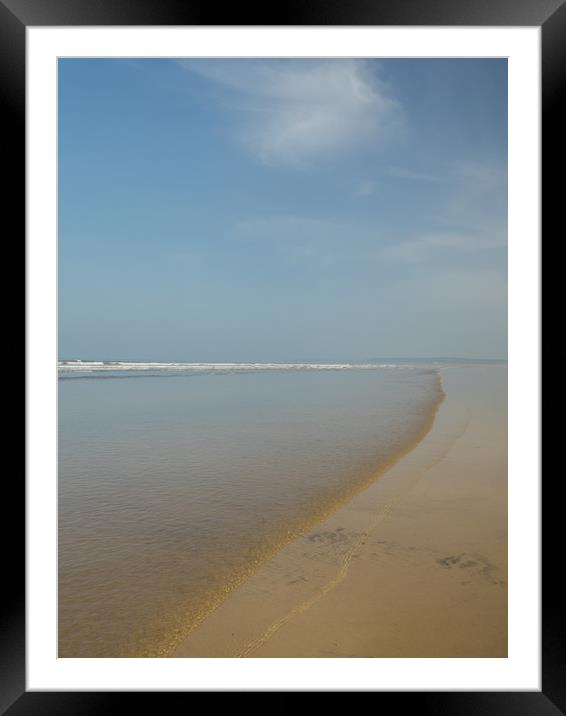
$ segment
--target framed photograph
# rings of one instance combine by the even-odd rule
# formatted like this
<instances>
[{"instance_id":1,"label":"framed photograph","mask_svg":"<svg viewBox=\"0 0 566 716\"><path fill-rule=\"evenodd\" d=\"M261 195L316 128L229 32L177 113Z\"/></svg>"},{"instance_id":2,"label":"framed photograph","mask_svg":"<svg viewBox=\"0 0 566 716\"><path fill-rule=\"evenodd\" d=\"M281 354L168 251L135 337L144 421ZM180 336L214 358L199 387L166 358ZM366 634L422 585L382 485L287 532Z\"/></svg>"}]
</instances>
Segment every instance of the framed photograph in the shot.
<instances>
[{"instance_id":1,"label":"framed photograph","mask_svg":"<svg viewBox=\"0 0 566 716\"><path fill-rule=\"evenodd\" d=\"M551 714L566 710L563 619L556 574L542 563L542 527L548 556L559 539L555 485L545 485L543 521L540 442L541 136L545 172L556 168L563 116L557 107L565 56L566 9L560 0L535 7L427 2L410 7L370 3L288 9L277 19L226 10L222 25L211 24L211 11L196 4L4 1L0 5L2 80L14 157L14 196L5 206L21 224L25 202L27 367L25 586L4 613L2 708L9 713L96 713L113 708L108 692L371 691L384 698L404 698L425 712ZM549 225L558 203L550 193L544 207ZM23 575L23 554L13 573Z\"/></svg>"}]
</instances>

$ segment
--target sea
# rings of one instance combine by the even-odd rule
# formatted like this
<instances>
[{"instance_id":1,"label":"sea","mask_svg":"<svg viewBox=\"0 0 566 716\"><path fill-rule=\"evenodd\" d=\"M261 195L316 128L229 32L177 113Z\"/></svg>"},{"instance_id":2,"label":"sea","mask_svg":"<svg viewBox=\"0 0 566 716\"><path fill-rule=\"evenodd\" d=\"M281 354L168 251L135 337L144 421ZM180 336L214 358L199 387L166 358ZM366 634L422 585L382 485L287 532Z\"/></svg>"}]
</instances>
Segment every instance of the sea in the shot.
<instances>
[{"instance_id":1,"label":"sea","mask_svg":"<svg viewBox=\"0 0 566 716\"><path fill-rule=\"evenodd\" d=\"M306 532L374 480L428 431L443 396L439 362L291 363L173 363L71 360L58 363L58 657L165 657L267 559L293 538Z\"/></svg>"}]
</instances>

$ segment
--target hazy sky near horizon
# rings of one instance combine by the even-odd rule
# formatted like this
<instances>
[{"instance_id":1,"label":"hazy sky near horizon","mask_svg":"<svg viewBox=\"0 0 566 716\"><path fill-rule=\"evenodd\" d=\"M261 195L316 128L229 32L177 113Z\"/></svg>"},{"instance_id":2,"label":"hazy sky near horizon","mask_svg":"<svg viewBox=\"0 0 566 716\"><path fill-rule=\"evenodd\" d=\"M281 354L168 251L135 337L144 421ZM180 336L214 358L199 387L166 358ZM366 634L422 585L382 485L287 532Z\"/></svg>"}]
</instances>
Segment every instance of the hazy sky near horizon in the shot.
<instances>
[{"instance_id":1,"label":"hazy sky near horizon","mask_svg":"<svg viewBox=\"0 0 566 716\"><path fill-rule=\"evenodd\" d=\"M61 59L59 63L59 358L213 361L355 360L376 357L424 357L441 356L506 358L507 349L507 60L245 60Z\"/></svg>"}]
</instances>

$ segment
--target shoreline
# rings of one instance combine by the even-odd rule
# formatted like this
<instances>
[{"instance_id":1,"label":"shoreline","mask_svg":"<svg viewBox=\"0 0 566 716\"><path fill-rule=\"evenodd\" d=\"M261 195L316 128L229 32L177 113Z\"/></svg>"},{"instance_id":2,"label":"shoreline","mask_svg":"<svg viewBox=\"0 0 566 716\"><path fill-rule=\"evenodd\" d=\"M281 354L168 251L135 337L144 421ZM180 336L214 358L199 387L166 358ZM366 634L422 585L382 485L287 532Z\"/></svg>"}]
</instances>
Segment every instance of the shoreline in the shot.
<instances>
[{"instance_id":1,"label":"shoreline","mask_svg":"<svg viewBox=\"0 0 566 716\"><path fill-rule=\"evenodd\" d=\"M379 466L349 487L343 494L324 504L305 521L292 525L287 538L282 538L258 564L250 564L246 570L227 585L224 592L219 592L211 602L196 619L192 617L192 623L179 639L167 649L162 649L161 656L175 656L182 649L193 633L211 618L217 610L249 581L254 578L264 565L272 561L293 542L308 534L331 518L336 513L343 509L358 495L364 492L391 470L396 464L415 449L426 437L432 429L437 415L446 396L443 388L441 375L439 369L432 369L437 382L435 397L426 408L426 415L418 429L411 435L401 447L393 450Z\"/></svg>"},{"instance_id":2,"label":"shoreline","mask_svg":"<svg viewBox=\"0 0 566 716\"><path fill-rule=\"evenodd\" d=\"M258 567L253 575L241 583L188 634L171 653L171 657L269 657L506 656L506 439L506 408L502 383L507 370L484 366L443 368L441 386L442 396L427 425L402 453L383 466L373 478L307 532L294 538ZM479 478L474 468L480 449L484 466ZM500 392L498 405L491 404L494 384ZM487 513L492 517L491 527L481 527Z\"/></svg>"}]
</instances>

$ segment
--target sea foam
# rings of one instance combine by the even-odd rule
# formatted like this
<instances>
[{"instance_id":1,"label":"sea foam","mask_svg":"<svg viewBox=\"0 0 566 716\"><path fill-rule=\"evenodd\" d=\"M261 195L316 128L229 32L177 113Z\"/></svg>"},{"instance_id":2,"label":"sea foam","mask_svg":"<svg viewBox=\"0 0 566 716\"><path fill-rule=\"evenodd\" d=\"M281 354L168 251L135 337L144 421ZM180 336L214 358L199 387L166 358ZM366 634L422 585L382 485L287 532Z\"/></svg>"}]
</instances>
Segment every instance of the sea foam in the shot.
<instances>
[{"instance_id":1,"label":"sea foam","mask_svg":"<svg viewBox=\"0 0 566 716\"><path fill-rule=\"evenodd\" d=\"M105 373L114 375L122 373L142 374L193 373L279 371L326 371L349 370L370 370L388 368L406 368L411 366L392 363L241 363L210 363L158 362L111 361L69 360L58 362L58 372L61 377L80 377L89 376L104 377Z\"/></svg>"}]
</instances>

